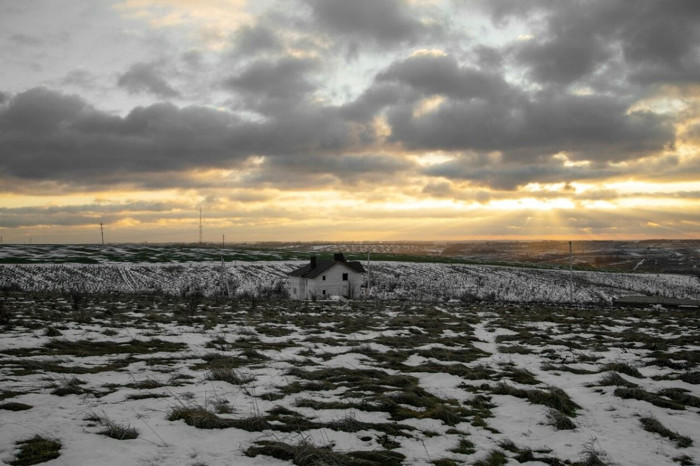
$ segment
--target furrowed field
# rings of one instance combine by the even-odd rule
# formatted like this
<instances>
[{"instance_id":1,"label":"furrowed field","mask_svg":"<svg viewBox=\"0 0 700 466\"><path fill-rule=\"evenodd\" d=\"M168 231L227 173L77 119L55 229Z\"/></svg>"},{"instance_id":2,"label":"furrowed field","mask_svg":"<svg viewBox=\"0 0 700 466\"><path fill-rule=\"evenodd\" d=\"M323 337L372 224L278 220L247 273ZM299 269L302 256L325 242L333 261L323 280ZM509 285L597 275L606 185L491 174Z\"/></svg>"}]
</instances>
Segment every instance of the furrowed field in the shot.
<instances>
[{"instance_id":1,"label":"furrowed field","mask_svg":"<svg viewBox=\"0 0 700 466\"><path fill-rule=\"evenodd\" d=\"M426 302L414 299L354 301L348 304L264 299L254 293L239 298L205 297L200 292L105 294L70 291L5 291L0 302L0 460L10 464L29 464L38 458L56 464L154 464L184 465L275 464L551 464L693 464L700 455L699 323L698 310L612 308L608 305L539 304L479 301L477 290L464 292L469 299L446 301L449 293ZM391 291L378 271L377 293Z\"/></svg>"}]
</instances>

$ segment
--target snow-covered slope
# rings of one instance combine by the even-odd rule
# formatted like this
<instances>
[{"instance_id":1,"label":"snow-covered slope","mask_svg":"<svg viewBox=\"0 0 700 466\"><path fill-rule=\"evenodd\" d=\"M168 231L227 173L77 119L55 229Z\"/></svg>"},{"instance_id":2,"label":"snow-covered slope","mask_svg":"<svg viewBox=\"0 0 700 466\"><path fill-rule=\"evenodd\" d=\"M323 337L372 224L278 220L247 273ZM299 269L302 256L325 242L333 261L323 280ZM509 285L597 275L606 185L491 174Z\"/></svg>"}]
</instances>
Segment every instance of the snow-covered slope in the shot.
<instances>
[{"instance_id":1,"label":"snow-covered slope","mask_svg":"<svg viewBox=\"0 0 700 466\"><path fill-rule=\"evenodd\" d=\"M104 264L0 264L0 288L28 291L85 292L92 293L129 292L160 292L168 294L181 294L194 289L200 290L206 295L222 294L226 289L229 295L246 296L258 296L287 287L286 274L304 263L300 261L271 261L267 262L240 262L236 263L198 262L178 264L108 263ZM490 266L396 262L378 262L371 265L371 297L381 299L408 299L426 301L454 299L468 300L477 299L529 302L567 302L571 299L569 271L561 270ZM700 299L700 280L696 276L663 274L633 274L577 271L573 273L573 301L578 302L603 302L622 295L637 294L654 295Z\"/></svg>"}]
</instances>

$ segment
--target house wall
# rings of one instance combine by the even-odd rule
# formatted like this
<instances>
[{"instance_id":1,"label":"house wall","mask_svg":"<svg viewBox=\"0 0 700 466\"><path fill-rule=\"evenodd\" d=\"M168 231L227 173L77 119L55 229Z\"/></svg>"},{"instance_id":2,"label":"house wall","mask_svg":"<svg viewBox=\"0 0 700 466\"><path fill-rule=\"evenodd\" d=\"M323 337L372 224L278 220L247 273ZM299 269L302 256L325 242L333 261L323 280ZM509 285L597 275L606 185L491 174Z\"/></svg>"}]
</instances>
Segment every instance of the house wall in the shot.
<instances>
[{"instance_id":1,"label":"house wall","mask_svg":"<svg viewBox=\"0 0 700 466\"><path fill-rule=\"evenodd\" d=\"M359 298L361 294L362 274L356 272L342 265L336 264L314 279L307 279L299 277L290 277L290 294L293 299L311 299L314 295L318 299L322 299L337 295L353 298ZM344 273L348 274L348 280L344 282L342 278Z\"/></svg>"}]
</instances>

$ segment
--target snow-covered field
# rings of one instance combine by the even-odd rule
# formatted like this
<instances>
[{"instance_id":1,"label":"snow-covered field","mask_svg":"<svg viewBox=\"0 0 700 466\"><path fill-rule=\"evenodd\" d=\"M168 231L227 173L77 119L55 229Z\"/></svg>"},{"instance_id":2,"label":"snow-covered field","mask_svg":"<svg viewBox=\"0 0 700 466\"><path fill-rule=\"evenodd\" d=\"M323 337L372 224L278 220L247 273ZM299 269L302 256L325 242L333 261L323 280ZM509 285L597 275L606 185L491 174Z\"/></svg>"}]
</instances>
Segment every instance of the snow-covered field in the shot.
<instances>
[{"instance_id":1,"label":"snow-covered field","mask_svg":"<svg viewBox=\"0 0 700 466\"><path fill-rule=\"evenodd\" d=\"M201 290L207 296L224 294L242 297L266 295L283 290L287 286L286 273L302 265L303 261L264 261L231 263L199 262L175 264L114 263L96 264L0 264L0 288L19 291L43 291L101 293L153 292L180 295L193 289ZM371 264L371 297L385 300L400 299L426 301L457 299L467 301L476 299L517 302L570 302L569 272L564 270L457 264L394 262L376 262ZM658 295L667 297L700 299L700 278L690 275L654 274L635 274L575 271L573 275L573 301L579 303L604 303L616 297L633 294Z\"/></svg>"},{"instance_id":2,"label":"snow-covered field","mask_svg":"<svg viewBox=\"0 0 700 466\"><path fill-rule=\"evenodd\" d=\"M697 310L613 309L608 307L502 303L422 303L373 300L348 304L190 297L162 294L89 295L9 292L0 297L0 462L12 464L21 453L22 442L39 436L53 442L59 456L45 464L68 465L188 465L319 464L596 464L651 465L693 464L700 456L700 371L700 320ZM453 280L457 273L427 267L410 269ZM268 264L259 272L270 277L292 265ZM139 286L144 269L131 270L130 286ZM67 268L66 277L92 276L85 269ZM390 274L377 266L377 276Z\"/></svg>"}]
</instances>

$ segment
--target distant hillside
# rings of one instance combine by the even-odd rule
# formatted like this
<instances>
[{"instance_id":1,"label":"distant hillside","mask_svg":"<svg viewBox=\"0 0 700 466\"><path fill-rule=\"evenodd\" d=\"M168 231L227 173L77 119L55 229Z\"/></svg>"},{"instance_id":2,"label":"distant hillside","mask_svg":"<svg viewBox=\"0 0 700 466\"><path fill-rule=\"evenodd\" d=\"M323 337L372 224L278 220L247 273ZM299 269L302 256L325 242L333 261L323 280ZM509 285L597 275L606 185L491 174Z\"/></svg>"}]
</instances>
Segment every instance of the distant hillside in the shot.
<instances>
[{"instance_id":1,"label":"distant hillside","mask_svg":"<svg viewBox=\"0 0 700 466\"><path fill-rule=\"evenodd\" d=\"M223 258L227 262L242 261L305 260L311 255L330 255L335 252L342 252L353 260L366 259L368 251L374 261L439 262L443 263L507 265L543 268L569 268L569 246L567 241L500 241L426 242L345 242L295 243L270 242L220 245L215 243L195 244L136 244L86 245L0 245L0 263L10 264L27 263L79 263L90 264L113 263L175 263L219 261ZM646 241L573 241L573 267L580 270L600 270L624 272L665 273L700 275L700 240L652 240Z\"/></svg>"}]
</instances>

